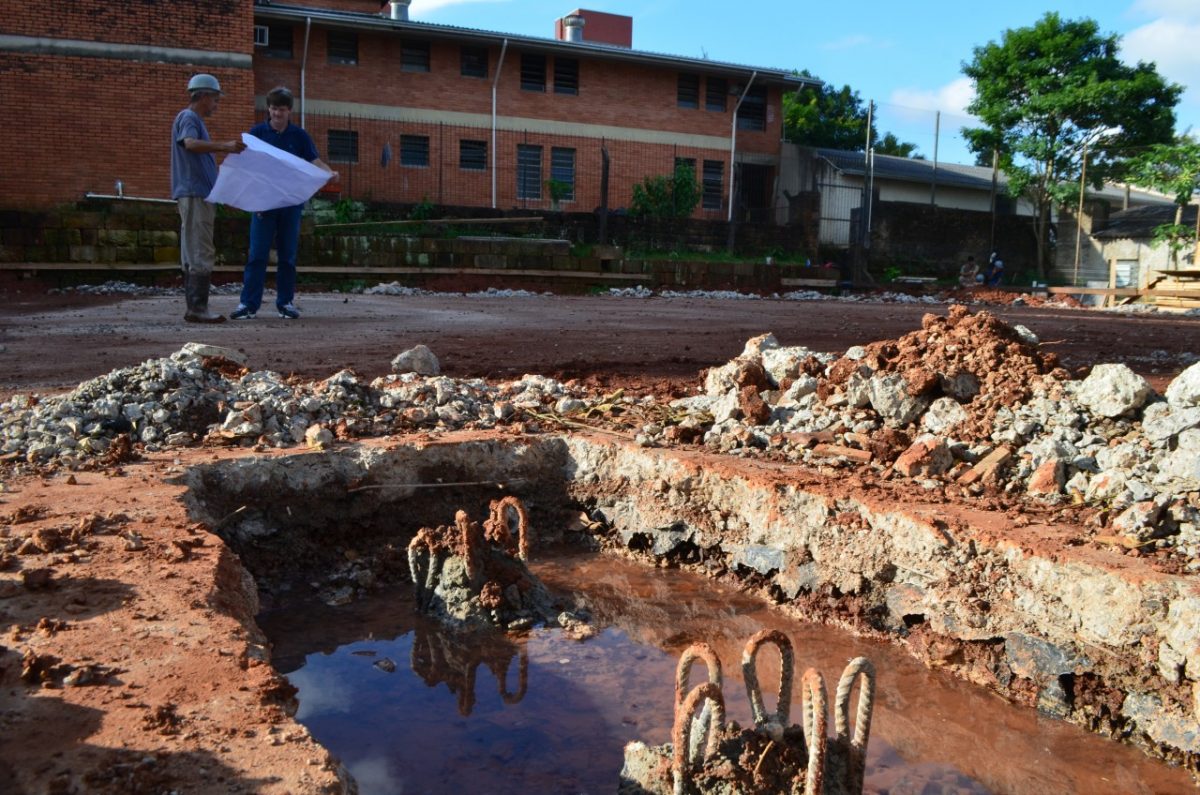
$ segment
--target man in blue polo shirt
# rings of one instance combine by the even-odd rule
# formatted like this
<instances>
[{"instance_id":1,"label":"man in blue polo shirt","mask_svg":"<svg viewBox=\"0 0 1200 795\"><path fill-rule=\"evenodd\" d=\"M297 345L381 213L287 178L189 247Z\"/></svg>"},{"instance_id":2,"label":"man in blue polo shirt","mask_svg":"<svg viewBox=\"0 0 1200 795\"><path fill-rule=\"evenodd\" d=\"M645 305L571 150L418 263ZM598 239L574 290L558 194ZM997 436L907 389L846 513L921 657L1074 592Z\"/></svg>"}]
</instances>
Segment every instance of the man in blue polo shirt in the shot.
<instances>
[{"instance_id":1,"label":"man in blue polo shirt","mask_svg":"<svg viewBox=\"0 0 1200 795\"><path fill-rule=\"evenodd\" d=\"M244 270L243 286L238 307L229 315L233 319L253 319L261 304L270 249L274 246L277 253L276 288L276 308L281 318L298 320L299 314L294 305L296 274L296 261L303 204L252 213L248 260ZM306 131L290 122L294 100L291 91L284 87L277 87L267 94L268 120L253 127L249 132L256 137L315 165L332 174L331 181L336 182L341 176L321 160L312 139Z\"/></svg>"}]
</instances>

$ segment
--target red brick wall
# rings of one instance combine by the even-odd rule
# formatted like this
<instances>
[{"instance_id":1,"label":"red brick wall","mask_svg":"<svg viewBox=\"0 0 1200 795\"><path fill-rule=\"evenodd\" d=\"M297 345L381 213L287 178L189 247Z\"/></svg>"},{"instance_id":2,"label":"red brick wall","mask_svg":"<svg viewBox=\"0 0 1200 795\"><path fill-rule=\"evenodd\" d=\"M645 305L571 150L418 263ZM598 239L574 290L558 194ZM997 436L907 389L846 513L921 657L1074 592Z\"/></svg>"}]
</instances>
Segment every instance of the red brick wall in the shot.
<instances>
[{"instance_id":1,"label":"red brick wall","mask_svg":"<svg viewBox=\"0 0 1200 795\"><path fill-rule=\"evenodd\" d=\"M73 0L69 2L55 2L20 0L0 0L0 33L6 34L131 44L146 44L207 50L249 52L251 42L251 0L207 0L203 2L175 2L171 0Z\"/></svg>"},{"instance_id":2,"label":"red brick wall","mask_svg":"<svg viewBox=\"0 0 1200 795\"><path fill-rule=\"evenodd\" d=\"M730 133L735 98L730 97L725 113L703 110L703 79L700 109L684 109L677 106L677 71L611 61L579 59L579 95L556 94L553 90L554 56L546 56L547 88L545 94L520 89L520 48L509 47L497 89L498 115L602 124L634 128L727 137ZM358 42L359 62L356 66L328 63L326 30L314 26L310 38L306 87L308 99L434 109L491 115L491 86L499 57L499 47L490 48L488 79L464 77L460 75L460 46L455 43L434 43L431 48L429 73L400 72L400 36L360 33ZM303 44L303 25L294 26L292 60L254 56L255 90L261 95L282 82L299 92L299 73ZM780 89L773 87L768 92L769 117L765 132L738 131L739 150L778 155L781 136Z\"/></svg>"},{"instance_id":3,"label":"red brick wall","mask_svg":"<svg viewBox=\"0 0 1200 795\"><path fill-rule=\"evenodd\" d=\"M247 69L157 63L111 58L0 52L0 95L4 96L0 119L0 207L43 207L81 199L86 192L113 193L115 180L122 179L127 195L169 197L170 129L175 114L187 104L186 83L191 74L203 70L217 75L227 95L208 126L214 138L232 138L252 122L253 74ZM161 0L82 0L66 3L31 3L0 0L0 32L18 35L185 48L249 54L252 48L252 8L241 0L213 0L203 3L178 3Z\"/></svg>"},{"instance_id":4,"label":"red brick wall","mask_svg":"<svg viewBox=\"0 0 1200 795\"><path fill-rule=\"evenodd\" d=\"M325 158L328 129L354 129L358 134L359 164L334 166L344 172L342 191L349 196L396 202L418 202L426 198L440 205L489 206L491 201L491 161L498 154L497 207L550 207L545 189L541 201L517 200L515 162L517 142L543 146L543 180L549 179L551 146L576 148L576 201L563 209L588 212L599 203L600 139L502 131L494 153L490 137L491 87L500 52L498 47L489 48L489 78L468 78L460 75L460 44L449 42L432 43L428 74L400 71L401 35L359 32L357 65L336 64L328 62L326 29L314 27L310 38L306 82L307 100L362 103L364 116L375 105L469 113L479 116L481 129L330 117L313 112L304 121ZM543 93L520 89L520 48L509 47L496 93L499 117L602 124L622 128L704 135L728 140L736 97L729 97L725 113L704 110L704 81L698 110L677 107L677 71L596 59L579 59L579 95L556 94L553 90L554 55L546 56L547 90ZM723 186L728 190L728 143L708 149L620 140L620 133L607 139L614 158L610 175L610 207L629 207L633 186L649 175L670 173L676 156L695 159L700 179L703 159L723 161ZM255 88L259 97L281 82L299 93L299 67L303 54L303 25L293 29L293 58L281 59L255 54ZM737 130L739 152L778 155L781 135L780 89L768 89L768 119L765 131ZM426 169L399 166L399 142L401 134L424 135L430 138L430 165ZM463 138L488 140L489 171L466 172L458 167L458 141ZM723 217L725 210L697 210L697 217ZM385 144L394 160L385 169L380 163Z\"/></svg>"}]
</instances>

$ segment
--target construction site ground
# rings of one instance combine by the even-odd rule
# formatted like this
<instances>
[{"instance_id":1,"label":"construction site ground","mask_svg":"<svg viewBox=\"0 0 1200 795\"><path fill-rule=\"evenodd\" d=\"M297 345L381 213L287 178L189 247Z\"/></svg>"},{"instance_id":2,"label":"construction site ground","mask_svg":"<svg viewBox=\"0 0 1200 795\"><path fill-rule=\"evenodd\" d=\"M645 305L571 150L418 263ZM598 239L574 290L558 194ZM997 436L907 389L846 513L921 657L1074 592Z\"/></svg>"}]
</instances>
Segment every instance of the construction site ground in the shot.
<instances>
[{"instance_id":1,"label":"construction site ground","mask_svg":"<svg viewBox=\"0 0 1200 795\"><path fill-rule=\"evenodd\" d=\"M36 543L19 572L0 557L0 737L0 792L339 792L346 785L341 767L289 715L290 686L272 670L255 620L256 592L233 552L186 513L180 473L191 466L245 454L245 449L194 447L146 454L139 459L81 472L57 470L14 476L6 468L0 498L0 528ZM96 375L173 353L189 341L241 350L250 370L272 370L303 379L321 379L347 367L368 379L388 373L393 356L420 343L432 348L445 375L503 380L535 372L596 387L679 397L696 393L702 371L738 356L748 338L770 331L783 343L832 353L917 330L925 313L946 313L945 304L631 297L301 294L299 321L278 319L269 305L253 320L206 326L184 324L182 297L122 297L48 293L42 284L15 282L0 286L0 396L61 393ZM1002 305L987 308L1004 322L1027 326L1070 372L1082 377L1094 363L1123 362L1161 391L1200 348L1200 318ZM1032 548L1042 543L1013 522L1014 543ZM227 313L237 301L233 296L215 296L213 306ZM903 501L905 490L888 487L889 500Z\"/></svg>"}]
</instances>

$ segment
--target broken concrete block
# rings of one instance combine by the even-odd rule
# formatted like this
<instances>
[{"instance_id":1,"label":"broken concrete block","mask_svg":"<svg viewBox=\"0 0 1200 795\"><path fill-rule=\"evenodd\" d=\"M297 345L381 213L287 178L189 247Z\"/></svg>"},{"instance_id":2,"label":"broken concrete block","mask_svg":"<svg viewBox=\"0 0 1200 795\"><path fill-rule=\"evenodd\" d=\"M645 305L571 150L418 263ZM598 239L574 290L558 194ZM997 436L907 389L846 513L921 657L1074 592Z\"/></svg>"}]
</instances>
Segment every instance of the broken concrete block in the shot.
<instances>
[{"instance_id":1,"label":"broken concrete block","mask_svg":"<svg viewBox=\"0 0 1200 795\"><path fill-rule=\"evenodd\" d=\"M195 342L188 342L171 358L201 358L214 357L226 359L244 367L248 361L246 355L235 349Z\"/></svg>"},{"instance_id":2,"label":"broken concrete block","mask_svg":"<svg viewBox=\"0 0 1200 795\"><path fill-rule=\"evenodd\" d=\"M440 364L437 358L429 348L423 344L419 344L397 355L391 362L392 373L401 373L414 372L420 375L440 375Z\"/></svg>"},{"instance_id":3,"label":"broken concrete block","mask_svg":"<svg viewBox=\"0 0 1200 795\"><path fill-rule=\"evenodd\" d=\"M1063 460L1056 458L1050 458L1040 464L1029 479L1027 489L1030 494L1041 495L1055 495L1061 493L1065 482L1065 466Z\"/></svg>"},{"instance_id":4,"label":"broken concrete block","mask_svg":"<svg viewBox=\"0 0 1200 795\"><path fill-rule=\"evenodd\" d=\"M895 471L907 477L933 477L946 472L954 463L954 459L944 439L933 435L926 435L919 438L897 458L893 465Z\"/></svg>"},{"instance_id":5,"label":"broken concrete block","mask_svg":"<svg viewBox=\"0 0 1200 795\"><path fill-rule=\"evenodd\" d=\"M1124 364L1099 364L1094 367L1089 375L1079 386L1076 396L1077 400L1096 416L1114 418L1131 412L1142 407L1154 392L1147 381Z\"/></svg>"},{"instance_id":6,"label":"broken concrete block","mask_svg":"<svg viewBox=\"0 0 1200 795\"><path fill-rule=\"evenodd\" d=\"M775 349L780 347L778 340L772 333L769 332L750 339L746 342L741 356L748 357L761 356L765 350Z\"/></svg>"},{"instance_id":7,"label":"broken concrete block","mask_svg":"<svg viewBox=\"0 0 1200 795\"><path fill-rule=\"evenodd\" d=\"M921 427L932 434L943 434L968 419L967 413L955 399L948 397L942 397L933 401L921 419Z\"/></svg>"},{"instance_id":8,"label":"broken concrete block","mask_svg":"<svg viewBox=\"0 0 1200 795\"><path fill-rule=\"evenodd\" d=\"M1186 369L1175 378L1168 387L1165 395L1168 402L1173 408L1188 408L1200 406L1200 362L1197 362Z\"/></svg>"},{"instance_id":9,"label":"broken concrete block","mask_svg":"<svg viewBox=\"0 0 1200 795\"><path fill-rule=\"evenodd\" d=\"M333 437L332 433L326 428L320 425L313 425L306 430L305 437L306 444L311 448L321 450L328 448L332 443Z\"/></svg>"},{"instance_id":10,"label":"broken concrete block","mask_svg":"<svg viewBox=\"0 0 1200 795\"><path fill-rule=\"evenodd\" d=\"M977 395L981 388L980 380L974 373L967 371L959 371L959 372L939 374L939 384L943 393L959 401L969 401Z\"/></svg>"},{"instance_id":11,"label":"broken concrete block","mask_svg":"<svg viewBox=\"0 0 1200 795\"><path fill-rule=\"evenodd\" d=\"M914 397L908 394L908 385L904 378L898 374L873 375L868 382L869 399L872 407L890 426L899 427L906 426L917 419L928 405L928 400L920 397Z\"/></svg>"}]
</instances>

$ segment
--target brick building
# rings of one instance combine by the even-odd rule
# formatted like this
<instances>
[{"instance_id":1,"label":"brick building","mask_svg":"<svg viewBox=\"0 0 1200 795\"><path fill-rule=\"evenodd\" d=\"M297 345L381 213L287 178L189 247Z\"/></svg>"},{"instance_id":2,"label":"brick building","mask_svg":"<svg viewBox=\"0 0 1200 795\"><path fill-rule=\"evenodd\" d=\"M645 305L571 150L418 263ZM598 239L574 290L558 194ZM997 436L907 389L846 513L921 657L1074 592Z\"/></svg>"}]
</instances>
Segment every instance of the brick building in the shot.
<instances>
[{"instance_id":1,"label":"brick building","mask_svg":"<svg viewBox=\"0 0 1200 795\"><path fill-rule=\"evenodd\" d=\"M182 4L148 0L83 0L69 4L0 2L0 82L5 98L0 133L8 143L0 152L0 205L49 204L76 200L87 192L110 193L119 178L127 195L167 196L166 149L171 117L186 101L182 88L192 71L217 74L228 95L209 126L214 138L231 137L262 117L265 93L280 83L292 88L298 99L295 118L312 134L324 159L343 173L342 195L382 201L487 207L590 211L600 203L602 164L608 155L608 206L628 206L633 186L647 176L669 173L678 159L690 162L703 189L697 217L727 218L735 185L738 208L766 208L775 201L781 143L782 95L806 82L789 72L633 50L631 18L582 9L546 24L556 35L542 38L409 21L406 2L382 8L377 0L314 0L292 4L219 0Z\"/></svg>"}]
</instances>

